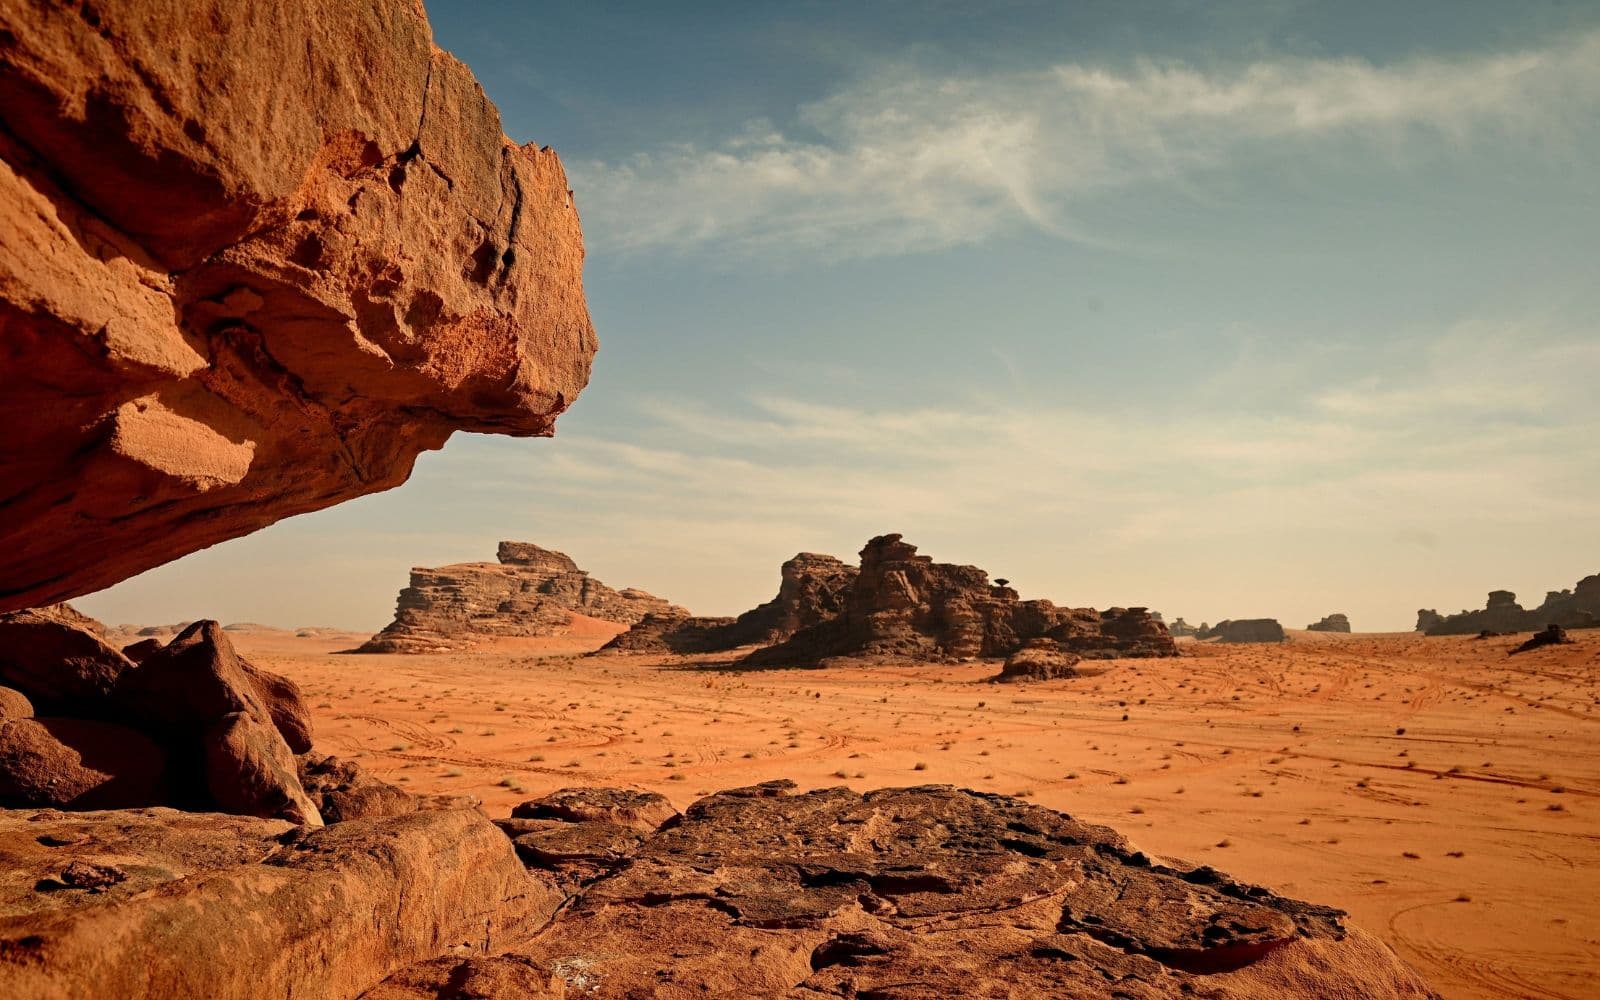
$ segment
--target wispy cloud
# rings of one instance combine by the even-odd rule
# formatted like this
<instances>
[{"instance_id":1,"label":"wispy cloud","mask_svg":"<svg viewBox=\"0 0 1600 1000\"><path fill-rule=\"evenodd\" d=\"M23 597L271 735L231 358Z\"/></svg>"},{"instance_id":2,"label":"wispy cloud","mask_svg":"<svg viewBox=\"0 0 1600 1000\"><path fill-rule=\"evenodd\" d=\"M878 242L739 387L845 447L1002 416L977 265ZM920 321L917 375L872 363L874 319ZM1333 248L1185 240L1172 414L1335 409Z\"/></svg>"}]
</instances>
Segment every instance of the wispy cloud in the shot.
<instances>
[{"instance_id":1,"label":"wispy cloud","mask_svg":"<svg viewBox=\"0 0 1600 1000\"><path fill-rule=\"evenodd\" d=\"M683 145L649 151L620 162L572 164L588 232L608 252L664 247L822 254L837 258L941 249L1026 226L1084 242L1096 239L1074 221L1074 206L1098 194L1153 182L1188 182L1201 172L1290 144L1356 138L1371 149L1456 148L1480 135L1557 136L1594 127L1593 112L1600 89L1600 32L1529 51L1448 58L1416 58L1385 66L1361 61L1284 58L1219 71L1151 61L1120 69L1077 64L979 76L935 76L909 69L882 73L799 109L797 125L788 131L760 121L716 146Z\"/></svg>"}]
</instances>

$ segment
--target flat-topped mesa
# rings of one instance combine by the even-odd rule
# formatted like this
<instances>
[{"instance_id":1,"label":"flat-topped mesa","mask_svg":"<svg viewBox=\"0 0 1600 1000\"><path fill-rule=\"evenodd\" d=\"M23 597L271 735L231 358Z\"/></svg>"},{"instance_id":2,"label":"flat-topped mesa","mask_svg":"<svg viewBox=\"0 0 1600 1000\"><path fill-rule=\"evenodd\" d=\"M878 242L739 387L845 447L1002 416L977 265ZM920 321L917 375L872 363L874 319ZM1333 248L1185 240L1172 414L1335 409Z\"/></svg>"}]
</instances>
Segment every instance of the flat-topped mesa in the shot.
<instances>
[{"instance_id":1,"label":"flat-topped mesa","mask_svg":"<svg viewBox=\"0 0 1600 1000\"><path fill-rule=\"evenodd\" d=\"M1549 591L1538 608L1524 609L1510 590L1489 591L1484 609L1445 616L1431 610L1420 611L1416 630L1431 636L1452 635L1477 635L1484 632L1507 633L1534 631L1553 625L1566 629L1600 628L1600 573L1581 579L1571 590Z\"/></svg>"},{"instance_id":2,"label":"flat-topped mesa","mask_svg":"<svg viewBox=\"0 0 1600 1000\"><path fill-rule=\"evenodd\" d=\"M860 552L860 569L839 596L837 610L770 646L754 651L744 661L753 665L814 665L833 658L945 661L1007 657L1038 639L1052 640L1061 651L1083 657L1152 656L1178 655L1167 628L1145 608L1075 609L1058 607L1048 600L1024 600L1003 581L991 582L987 573L979 567L935 562L894 533L872 538Z\"/></svg>"},{"instance_id":3,"label":"flat-topped mesa","mask_svg":"<svg viewBox=\"0 0 1600 1000\"><path fill-rule=\"evenodd\" d=\"M584 250L575 206L555 153L506 139L497 111L464 65L435 47L421 3L411 0L156 3L100 0L90 5L0 3L0 352L0 610L46 605L100 589L170 560L274 522L404 483L419 452L441 447L455 430L545 436L587 382L596 343L580 279Z\"/></svg>"},{"instance_id":4,"label":"flat-topped mesa","mask_svg":"<svg viewBox=\"0 0 1600 1000\"><path fill-rule=\"evenodd\" d=\"M493 637L530 637L560 635L570 627L574 613L631 626L649 615L676 617L688 615L684 609L638 589L616 590L593 578L565 554L528 543L506 541L498 546L498 562L464 563L435 568L412 568L409 586L399 592L395 620L356 651L366 653L421 653L466 649Z\"/></svg>"}]
</instances>

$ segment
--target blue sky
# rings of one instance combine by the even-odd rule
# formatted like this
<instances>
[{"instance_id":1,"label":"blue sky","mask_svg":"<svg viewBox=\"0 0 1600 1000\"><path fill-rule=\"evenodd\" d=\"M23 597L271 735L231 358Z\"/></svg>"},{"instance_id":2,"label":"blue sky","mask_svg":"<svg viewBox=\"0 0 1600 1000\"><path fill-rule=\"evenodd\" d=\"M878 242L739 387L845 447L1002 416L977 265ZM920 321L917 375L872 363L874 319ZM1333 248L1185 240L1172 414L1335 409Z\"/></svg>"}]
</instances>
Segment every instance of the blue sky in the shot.
<instances>
[{"instance_id":1,"label":"blue sky","mask_svg":"<svg viewBox=\"0 0 1600 1000\"><path fill-rule=\"evenodd\" d=\"M802 549L850 557L870 534L899 530L936 558L977 563L1035 595L1075 605L1145 604L1193 620L1275 615L1292 626L1345 610L1359 629L1409 628L1417 606L1476 607L1491 587L1516 589L1529 603L1600 568L1600 170L1600 7L1592 3L1000 2L523 4L430 2L438 42L469 63L501 109L508 135L555 146L566 162L590 244L586 283L602 346L591 384L548 442L459 435L398 490L283 523L146 574L79 603L109 621L232 620L380 627L409 566L488 558L501 537L561 547L610 584L642 586L704 613L735 613L771 596L779 561Z\"/></svg>"}]
</instances>

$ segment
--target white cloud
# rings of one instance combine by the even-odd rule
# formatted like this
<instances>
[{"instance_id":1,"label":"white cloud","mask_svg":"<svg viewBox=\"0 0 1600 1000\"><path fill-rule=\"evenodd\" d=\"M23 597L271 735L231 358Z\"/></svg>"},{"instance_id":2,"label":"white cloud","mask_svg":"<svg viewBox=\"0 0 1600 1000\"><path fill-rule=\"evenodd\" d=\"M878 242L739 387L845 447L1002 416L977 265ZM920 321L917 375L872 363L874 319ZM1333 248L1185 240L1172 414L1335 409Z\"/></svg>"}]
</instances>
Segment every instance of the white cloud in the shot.
<instances>
[{"instance_id":1,"label":"white cloud","mask_svg":"<svg viewBox=\"0 0 1600 1000\"><path fill-rule=\"evenodd\" d=\"M1425 139L1454 148L1478 135L1558 135L1593 126L1594 103L1600 95L1599 32L1541 49L1494 55L1412 59L1383 67L1355 60L1279 59L1225 71L1203 71L1180 64L1144 62L1123 70L1075 64L983 76L936 77L910 70L881 74L799 109L799 129L787 133L761 121L714 148L682 144L614 163L574 163L571 170L591 237L604 251L708 245L727 251L823 254L831 259L945 248L1024 226L1090 242L1072 220L1073 206L1100 193L1155 181L1186 181L1198 172L1249 156L1251 146L1355 137L1393 149Z\"/></svg>"}]
</instances>

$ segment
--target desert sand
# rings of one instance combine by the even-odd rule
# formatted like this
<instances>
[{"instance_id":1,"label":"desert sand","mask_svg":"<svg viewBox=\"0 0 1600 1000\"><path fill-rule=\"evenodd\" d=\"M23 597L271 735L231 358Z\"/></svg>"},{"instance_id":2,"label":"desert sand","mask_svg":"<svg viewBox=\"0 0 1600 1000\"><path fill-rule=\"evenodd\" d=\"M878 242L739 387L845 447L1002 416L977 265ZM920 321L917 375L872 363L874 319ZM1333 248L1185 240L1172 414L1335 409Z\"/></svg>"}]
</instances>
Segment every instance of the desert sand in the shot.
<instances>
[{"instance_id":1,"label":"desert sand","mask_svg":"<svg viewBox=\"0 0 1600 1000\"><path fill-rule=\"evenodd\" d=\"M1216 866L1284 893L1340 906L1390 944L1448 997L1590 997L1600 957L1600 805L1600 634L1578 631L1575 644L1508 657L1521 636L1485 639L1291 632L1287 644L1227 646L1186 641L1179 659L1105 661L1097 675L1029 685L992 684L997 664L879 666L819 670L735 669L720 657L584 656L618 627L580 618L570 635L448 655L340 656L365 635L234 630L240 651L303 684L316 709L318 747L352 759L413 791L477 794L493 816L530 797L572 785L618 785L660 791L679 808L710 791L787 776L806 788L844 784L856 789L943 782L1018 796L1120 830L1150 853Z\"/></svg>"}]
</instances>

